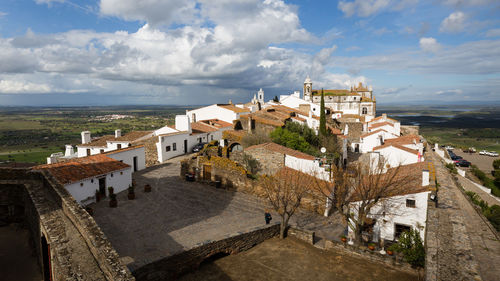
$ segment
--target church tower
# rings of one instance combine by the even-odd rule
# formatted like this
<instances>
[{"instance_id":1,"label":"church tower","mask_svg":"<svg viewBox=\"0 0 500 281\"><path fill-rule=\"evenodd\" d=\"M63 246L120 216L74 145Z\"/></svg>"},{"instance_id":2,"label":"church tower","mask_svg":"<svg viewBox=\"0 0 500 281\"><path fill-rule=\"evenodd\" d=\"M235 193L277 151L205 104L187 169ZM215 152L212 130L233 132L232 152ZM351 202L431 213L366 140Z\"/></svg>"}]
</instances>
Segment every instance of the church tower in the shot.
<instances>
[{"instance_id":1,"label":"church tower","mask_svg":"<svg viewBox=\"0 0 500 281\"><path fill-rule=\"evenodd\" d=\"M309 76L308 75L304 82L303 96L304 100L308 101L312 101L312 82Z\"/></svg>"},{"instance_id":2,"label":"church tower","mask_svg":"<svg viewBox=\"0 0 500 281\"><path fill-rule=\"evenodd\" d=\"M260 104L263 105L264 103L264 92L261 87L257 94L257 98L258 102L262 103Z\"/></svg>"}]
</instances>

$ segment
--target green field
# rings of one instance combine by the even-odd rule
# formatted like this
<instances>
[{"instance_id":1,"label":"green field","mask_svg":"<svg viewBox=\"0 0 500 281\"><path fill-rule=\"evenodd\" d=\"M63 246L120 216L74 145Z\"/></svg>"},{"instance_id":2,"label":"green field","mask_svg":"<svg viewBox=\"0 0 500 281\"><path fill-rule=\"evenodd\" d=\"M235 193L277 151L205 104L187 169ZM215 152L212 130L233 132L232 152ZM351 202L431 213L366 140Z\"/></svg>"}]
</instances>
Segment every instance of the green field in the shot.
<instances>
[{"instance_id":1,"label":"green field","mask_svg":"<svg viewBox=\"0 0 500 281\"><path fill-rule=\"evenodd\" d=\"M176 114L183 114L188 107L148 106L140 106L136 107L93 107L35 108L31 107L21 108L0 108L0 162L22 162L45 163L47 157L56 152L64 152L66 144L76 145L81 142L80 132L86 130L91 131L93 137L109 134L113 134L115 129L121 129L125 133L135 130L154 130L166 125L172 124ZM111 115L112 114L128 115L132 117L110 121L97 120L97 116Z\"/></svg>"}]
</instances>

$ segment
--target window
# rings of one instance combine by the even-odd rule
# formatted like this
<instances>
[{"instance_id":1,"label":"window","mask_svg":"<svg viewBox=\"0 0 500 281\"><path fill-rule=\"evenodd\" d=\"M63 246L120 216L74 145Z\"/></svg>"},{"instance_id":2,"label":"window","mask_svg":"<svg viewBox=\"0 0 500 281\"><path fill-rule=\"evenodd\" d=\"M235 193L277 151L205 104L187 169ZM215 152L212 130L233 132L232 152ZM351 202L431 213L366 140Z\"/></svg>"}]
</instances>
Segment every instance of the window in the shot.
<instances>
[{"instance_id":1,"label":"window","mask_svg":"<svg viewBox=\"0 0 500 281\"><path fill-rule=\"evenodd\" d=\"M201 143L202 143L202 138L198 138L198 142Z\"/></svg>"},{"instance_id":2,"label":"window","mask_svg":"<svg viewBox=\"0 0 500 281\"><path fill-rule=\"evenodd\" d=\"M94 183L94 179L91 179L91 183Z\"/></svg>"},{"instance_id":3,"label":"window","mask_svg":"<svg viewBox=\"0 0 500 281\"><path fill-rule=\"evenodd\" d=\"M191 122L196 122L196 114L194 113L192 113L192 118Z\"/></svg>"},{"instance_id":4,"label":"window","mask_svg":"<svg viewBox=\"0 0 500 281\"><path fill-rule=\"evenodd\" d=\"M121 170L120 175L123 175L123 172Z\"/></svg>"},{"instance_id":5,"label":"window","mask_svg":"<svg viewBox=\"0 0 500 281\"><path fill-rule=\"evenodd\" d=\"M406 207L413 208L417 207L416 206L416 201L413 199L406 199Z\"/></svg>"},{"instance_id":6,"label":"window","mask_svg":"<svg viewBox=\"0 0 500 281\"><path fill-rule=\"evenodd\" d=\"M80 186L83 186L85 184L82 182L81 181Z\"/></svg>"},{"instance_id":7,"label":"window","mask_svg":"<svg viewBox=\"0 0 500 281\"><path fill-rule=\"evenodd\" d=\"M104 153L104 149L100 149L100 152L101 154Z\"/></svg>"},{"instance_id":8,"label":"window","mask_svg":"<svg viewBox=\"0 0 500 281\"><path fill-rule=\"evenodd\" d=\"M364 107L362 109L362 114L367 114L367 109L368 108Z\"/></svg>"},{"instance_id":9,"label":"window","mask_svg":"<svg viewBox=\"0 0 500 281\"><path fill-rule=\"evenodd\" d=\"M113 177L113 173L111 173L110 176Z\"/></svg>"},{"instance_id":10,"label":"window","mask_svg":"<svg viewBox=\"0 0 500 281\"><path fill-rule=\"evenodd\" d=\"M168 152L172 149L171 148L170 146L166 146L166 152Z\"/></svg>"},{"instance_id":11,"label":"window","mask_svg":"<svg viewBox=\"0 0 500 281\"><path fill-rule=\"evenodd\" d=\"M213 141L213 134L211 137L211 141Z\"/></svg>"},{"instance_id":12,"label":"window","mask_svg":"<svg viewBox=\"0 0 500 281\"><path fill-rule=\"evenodd\" d=\"M395 232L394 239L397 240L403 232L411 230L411 227L406 225L396 224L395 225Z\"/></svg>"},{"instance_id":13,"label":"window","mask_svg":"<svg viewBox=\"0 0 500 281\"><path fill-rule=\"evenodd\" d=\"M117 149L121 149L122 147L122 145L121 144L117 144Z\"/></svg>"},{"instance_id":14,"label":"window","mask_svg":"<svg viewBox=\"0 0 500 281\"><path fill-rule=\"evenodd\" d=\"M173 143L172 146L172 150L175 151L176 151L176 143Z\"/></svg>"},{"instance_id":15,"label":"window","mask_svg":"<svg viewBox=\"0 0 500 281\"><path fill-rule=\"evenodd\" d=\"M91 150L90 149L86 149L86 156L90 156L91 154Z\"/></svg>"}]
</instances>

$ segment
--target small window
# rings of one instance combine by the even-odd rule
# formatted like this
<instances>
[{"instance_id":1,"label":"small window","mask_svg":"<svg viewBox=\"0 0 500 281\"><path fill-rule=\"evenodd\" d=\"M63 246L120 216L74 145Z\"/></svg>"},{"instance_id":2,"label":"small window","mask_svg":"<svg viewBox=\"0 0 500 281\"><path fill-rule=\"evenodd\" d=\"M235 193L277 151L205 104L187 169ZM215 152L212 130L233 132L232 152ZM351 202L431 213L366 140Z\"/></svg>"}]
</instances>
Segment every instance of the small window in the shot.
<instances>
[{"instance_id":1,"label":"small window","mask_svg":"<svg viewBox=\"0 0 500 281\"><path fill-rule=\"evenodd\" d=\"M211 137L211 141L213 141L213 134Z\"/></svg>"},{"instance_id":2,"label":"small window","mask_svg":"<svg viewBox=\"0 0 500 281\"><path fill-rule=\"evenodd\" d=\"M172 146L172 150L175 151L176 151L176 143L173 143Z\"/></svg>"},{"instance_id":3,"label":"small window","mask_svg":"<svg viewBox=\"0 0 500 281\"><path fill-rule=\"evenodd\" d=\"M91 179L91 183L94 183L94 179Z\"/></svg>"},{"instance_id":4,"label":"small window","mask_svg":"<svg viewBox=\"0 0 500 281\"><path fill-rule=\"evenodd\" d=\"M81 181L80 186L83 186L85 184L82 182Z\"/></svg>"},{"instance_id":5,"label":"small window","mask_svg":"<svg viewBox=\"0 0 500 281\"><path fill-rule=\"evenodd\" d=\"M104 153L104 149L100 149L100 153L103 154Z\"/></svg>"},{"instance_id":6,"label":"small window","mask_svg":"<svg viewBox=\"0 0 500 281\"><path fill-rule=\"evenodd\" d=\"M172 149L171 148L170 146L166 146L166 152L168 152Z\"/></svg>"},{"instance_id":7,"label":"small window","mask_svg":"<svg viewBox=\"0 0 500 281\"><path fill-rule=\"evenodd\" d=\"M121 149L122 147L122 145L121 144L117 144L117 149Z\"/></svg>"},{"instance_id":8,"label":"small window","mask_svg":"<svg viewBox=\"0 0 500 281\"><path fill-rule=\"evenodd\" d=\"M406 207L413 208L417 207L416 206L416 201L413 199L407 199L406 202Z\"/></svg>"},{"instance_id":9,"label":"small window","mask_svg":"<svg viewBox=\"0 0 500 281\"><path fill-rule=\"evenodd\" d=\"M120 175L123 175L123 172L121 170Z\"/></svg>"},{"instance_id":10,"label":"small window","mask_svg":"<svg viewBox=\"0 0 500 281\"><path fill-rule=\"evenodd\" d=\"M91 150L90 149L86 149L86 156L90 156L91 154Z\"/></svg>"},{"instance_id":11,"label":"small window","mask_svg":"<svg viewBox=\"0 0 500 281\"><path fill-rule=\"evenodd\" d=\"M110 176L113 177L113 173L111 173Z\"/></svg>"}]
</instances>

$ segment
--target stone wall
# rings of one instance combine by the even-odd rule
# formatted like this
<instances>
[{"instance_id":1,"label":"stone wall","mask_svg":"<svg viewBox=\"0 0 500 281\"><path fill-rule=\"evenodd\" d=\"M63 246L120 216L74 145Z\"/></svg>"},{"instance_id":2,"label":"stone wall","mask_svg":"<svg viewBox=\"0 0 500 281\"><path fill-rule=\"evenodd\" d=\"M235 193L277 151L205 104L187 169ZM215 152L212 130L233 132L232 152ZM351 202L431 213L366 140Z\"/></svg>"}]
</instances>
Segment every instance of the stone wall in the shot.
<instances>
[{"instance_id":1,"label":"stone wall","mask_svg":"<svg viewBox=\"0 0 500 281\"><path fill-rule=\"evenodd\" d=\"M401 125L400 127L401 133L403 136L406 135L419 135L419 126L415 125Z\"/></svg>"},{"instance_id":2,"label":"stone wall","mask_svg":"<svg viewBox=\"0 0 500 281\"><path fill-rule=\"evenodd\" d=\"M134 145L144 145L145 151L145 157L146 167L149 167L154 165L158 163L158 153L156 145L157 141L158 143L158 138L159 137L156 136L134 143Z\"/></svg>"},{"instance_id":3,"label":"stone wall","mask_svg":"<svg viewBox=\"0 0 500 281\"><path fill-rule=\"evenodd\" d=\"M254 148L256 149L246 150L245 151L246 154L250 155L257 160L258 160L261 165L261 170L258 174L267 174L271 175L276 173L279 170L284 167L284 154L276 152L274 152L264 148Z\"/></svg>"},{"instance_id":4,"label":"stone wall","mask_svg":"<svg viewBox=\"0 0 500 281\"><path fill-rule=\"evenodd\" d=\"M32 172L28 169L6 169L0 168L0 194L9 194L5 200L17 204L21 203L24 209L24 221L30 231L32 243L41 264L43 259L41 248L42 237L46 239L50 247L51 271L53 280L135 280L129 270L119 262L118 255L97 225L93 219L71 196L62 186L54 181L48 173Z\"/></svg>"},{"instance_id":5,"label":"stone wall","mask_svg":"<svg viewBox=\"0 0 500 281\"><path fill-rule=\"evenodd\" d=\"M134 271L134 275L137 279L142 281L173 280L181 275L194 270L198 268L201 263L205 260L216 255L225 254L235 254L242 251L245 251L266 240L279 235L279 224L259 227L248 231L244 233L234 233L229 235L225 238L217 241L206 241L195 246L194 248L173 256L162 259L144 266Z\"/></svg>"},{"instance_id":6,"label":"stone wall","mask_svg":"<svg viewBox=\"0 0 500 281\"><path fill-rule=\"evenodd\" d=\"M312 245L314 244L315 234L315 232L298 228L293 226L292 225L289 229L288 228L287 235L295 237Z\"/></svg>"}]
</instances>

